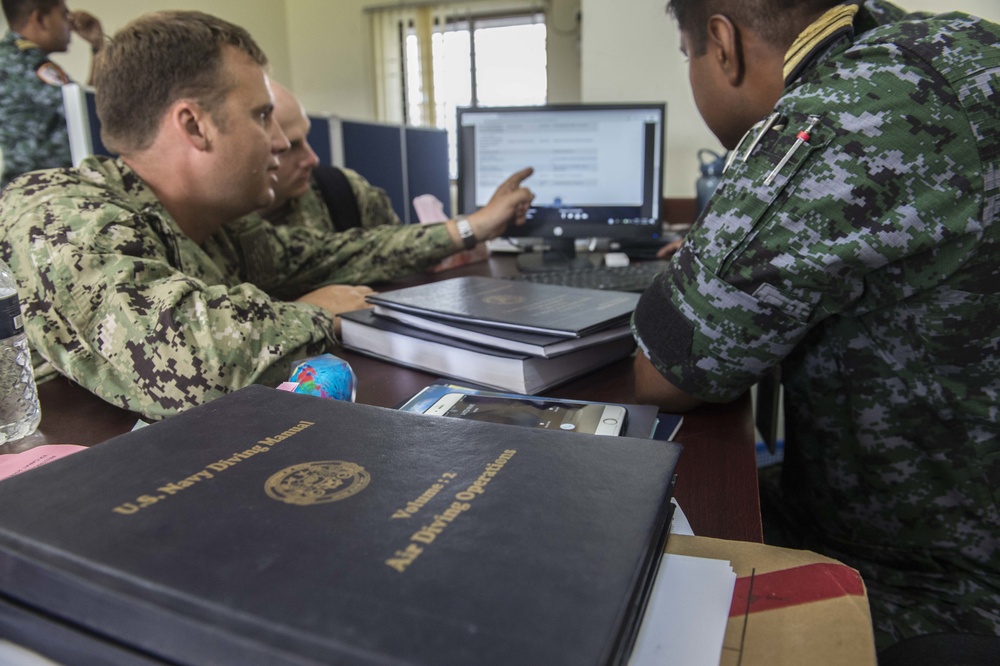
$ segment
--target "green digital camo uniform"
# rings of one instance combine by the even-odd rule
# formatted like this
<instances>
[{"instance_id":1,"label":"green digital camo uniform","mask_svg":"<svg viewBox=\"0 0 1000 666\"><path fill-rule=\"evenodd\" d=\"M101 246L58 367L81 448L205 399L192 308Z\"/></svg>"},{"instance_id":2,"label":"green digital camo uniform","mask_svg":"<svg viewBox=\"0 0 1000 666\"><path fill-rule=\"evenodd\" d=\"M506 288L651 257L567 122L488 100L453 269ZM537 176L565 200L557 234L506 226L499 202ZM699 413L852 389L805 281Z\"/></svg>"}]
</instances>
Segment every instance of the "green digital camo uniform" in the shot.
<instances>
[{"instance_id":1,"label":"green digital camo uniform","mask_svg":"<svg viewBox=\"0 0 1000 666\"><path fill-rule=\"evenodd\" d=\"M336 282L346 284L369 284L412 271L412 256L440 256L442 238L436 234L427 234L425 225L402 225L385 191L372 185L357 172L342 168L357 201L362 230L349 230L359 246L379 250L366 262L358 262L337 272ZM309 190L301 196L291 199L285 207L269 215L267 219L275 224L331 233L343 233L337 231L328 208L314 180ZM409 269L393 266L400 259L404 260ZM258 218L255 213L245 219Z\"/></svg>"},{"instance_id":2,"label":"green digital camo uniform","mask_svg":"<svg viewBox=\"0 0 1000 666\"><path fill-rule=\"evenodd\" d=\"M372 279L385 279L432 264L453 251L451 238L443 224L421 229L422 251L389 250L369 243L362 228L332 235L308 229L277 227L262 220L238 220L200 246L187 238L143 181L119 159L89 158L79 168L34 172L17 178L0 199L0 254L18 278L28 338L34 350L57 370L109 402L156 419L205 402L252 383L277 383L287 378L292 359L326 351L335 344L332 317L316 306L279 300L296 298L322 282L353 282L362 271Z\"/></svg>"},{"instance_id":3,"label":"green digital camo uniform","mask_svg":"<svg viewBox=\"0 0 1000 666\"><path fill-rule=\"evenodd\" d=\"M347 179L357 202L363 228L373 228L388 225L402 225L393 208L389 198L384 189L373 186L363 177L354 170L341 167L341 171ZM307 227L330 232L336 231L330 212L314 179L309 189L304 195L290 200L284 209L268 216L273 223ZM400 229L383 229L378 236L372 236L373 242L413 242L417 227L404 227L412 231L400 233Z\"/></svg>"},{"instance_id":4,"label":"green digital camo uniform","mask_svg":"<svg viewBox=\"0 0 1000 666\"><path fill-rule=\"evenodd\" d=\"M0 148L3 152L3 171L0 175L0 188L6 186L13 177L31 170L54 167L68 167L72 164L60 82L51 74L52 84L41 79L37 71L45 64L50 74L61 72L36 45L9 30L0 41Z\"/></svg>"},{"instance_id":5,"label":"green digital camo uniform","mask_svg":"<svg viewBox=\"0 0 1000 666\"><path fill-rule=\"evenodd\" d=\"M922 16L842 37L815 57L787 87L776 108L785 118L764 136L745 162L741 159L756 130L742 143L698 227L637 307L633 325L641 346L666 380L708 402L734 399L780 362L786 391L787 445L783 476L786 509L796 512L802 546L821 550L858 568L868 586L879 648L907 636L949 629L1000 634L1000 224L1000 26L955 13L939 17ZM807 145L800 146L769 184L766 180L813 115L819 118ZM854 27L870 25L873 17L863 9Z\"/></svg>"}]
</instances>

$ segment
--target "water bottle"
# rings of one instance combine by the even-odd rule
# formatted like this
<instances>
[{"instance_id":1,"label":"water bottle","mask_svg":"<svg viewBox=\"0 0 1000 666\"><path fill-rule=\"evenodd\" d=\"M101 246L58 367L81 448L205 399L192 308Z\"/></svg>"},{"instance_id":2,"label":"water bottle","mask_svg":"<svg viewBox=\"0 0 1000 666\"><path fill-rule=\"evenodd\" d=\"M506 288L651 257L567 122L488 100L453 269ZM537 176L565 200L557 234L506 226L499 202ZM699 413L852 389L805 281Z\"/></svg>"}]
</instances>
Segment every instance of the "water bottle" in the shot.
<instances>
[{"instance_id":1,"label":"water bottle","mask_svg":"<svg viewBox=\"0 0 1000 666\"><path fill-rule=\"evenodd\" d=\"M41 414L33 372L30 350L25 336L16 282L8 266L0 259L0 445L22 438L34 432L39 424Z\"/></svg>"},{"instance_id":2,"label":"water bottle","mask_svg":"<svg viewBox=\"0 0 1000 666\"><path fill-rule=\"evenodd\" d=\"M705 206L715 191L721 178L725 163L725 154L721 156L709 149L701 149L697 152L700 165L701 175L696 182L696 215L700 216Z\"/></svg>"}]
</instances>

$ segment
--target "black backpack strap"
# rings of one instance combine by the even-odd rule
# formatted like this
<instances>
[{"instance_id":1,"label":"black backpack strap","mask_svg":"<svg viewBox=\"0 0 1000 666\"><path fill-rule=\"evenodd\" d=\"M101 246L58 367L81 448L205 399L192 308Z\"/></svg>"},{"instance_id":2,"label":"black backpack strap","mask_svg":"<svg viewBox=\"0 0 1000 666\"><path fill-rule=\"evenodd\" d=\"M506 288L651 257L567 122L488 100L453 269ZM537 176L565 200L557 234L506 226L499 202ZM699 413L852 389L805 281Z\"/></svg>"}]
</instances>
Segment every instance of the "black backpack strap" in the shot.
<instances>
[{"instance_id":1,"label":"black backpack strap","mask_svg":"<svg viewBox=\"0 0 1000 666\"><path fill-rule=\"evenodd\" d=\"M347 178L339 168L326 165L319 165L313 168L313 178L317 184L323 199L330 213L335 229L341 231L361 226L361 215L355 195Z\"/></svg>"}]
</instances>

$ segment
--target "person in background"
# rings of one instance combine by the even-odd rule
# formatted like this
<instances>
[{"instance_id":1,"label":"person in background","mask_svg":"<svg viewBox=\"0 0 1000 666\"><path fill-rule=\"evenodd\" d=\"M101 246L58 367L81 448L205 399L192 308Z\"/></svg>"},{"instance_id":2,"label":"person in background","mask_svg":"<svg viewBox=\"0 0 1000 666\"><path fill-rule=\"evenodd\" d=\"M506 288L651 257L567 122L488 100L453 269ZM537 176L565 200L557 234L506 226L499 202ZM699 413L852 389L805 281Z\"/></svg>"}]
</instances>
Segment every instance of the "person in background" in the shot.
<instances>
[{"instance_id":1,"label":"person in background","mask_svg":"<svg viewBox=\"0 0 1000 666\"><path fill-rule=\"evenodd\" d=\"M917 635L944 632L1000 634L1000 297L1000 179L1000 26L961 13L910 16L885 1L671 0L667 8L678 22L695 102L703 118L733 158L700 222L638 305L632 323L641 350L635 362L639 398L673 412L736 398L779 364L785 390L786 444L780 489L762 496L767 542L820 551L858 568L868 588L878 649Z\"/></svg>"},{"instance_id":2,"label":"person in background","mask_svg":"<svg viewBox=\"0 0 1000 666\"><path fill-rule=\"evenodd\" d=\"M340 269L332 271L328 279L343 284L372 284L398 277L430 266L442 259L441 236L427 232L426 225L401 225L384 190L373 186L354 170L318 165L318 159L307 140L311 122L300 102L283 86L272 82L275 99L275 119L289 140L290 148L279 155L279 167L276 172L275 197L271 205L246 218L260 216L272 223L333 234L339 243L337 254L343 258ZM491 238L498 230L486 231L474 213L467 218L477 240ZM468 248L468 243L457 234L453 234L450 254ZM514 176L521 180L531 173L527 168ZM451 220L445 228L457 223Z\"/></svg>"},{"instance_id":3,"label":"person in background","mask_svg":"<svg viewBox=\"0 0 1000 666\"><path fill-rule=\"evenodd\" d=\"M401 224L385 191L372 185L354 170L329 166L320 167L318 157L307 140L312 124L303 106L287 88L272 80L275 102L275 118L290 142L291 148L279 157L280 162L275 187L275 202L258 213L273 223L307 227L328 231L335 231L358 226L366 228ZM340 181L331 187L340 189L325 189L319 180L327 171ZM344 203L334 199L338 196L348 200L353 209L347 209Z\"/></svg>"},{"instance_id":4,"label":"person in background","mask_svg":"<svg viewBox=\"0 0 1000 666\"><path fill-rule=\"evenodd\" d=\"M73 31L90 44L92 53L96 56L104 46L105 39L100 21L85 11L69 12L64 0L3 0L2 6L9 29L0 41L0 146L3 158L3 169L0 175L0 188L5 187L13 177L32 170L72 166L61 87L70 80L64 71L47 57L52 53L67 51Z\"/></svg>"},{"instance_id":5,"label":"person in background","mask_svg":"<svg viewBox=\"0 0 1000 666\"><path fill-rule=\"evenodd\" d=\"M59 372L105 400L155 421L253 383L277 384L287 379L293 362L336 347L336 313L364 307L368 287L333 285L317 288L349 262L366 260L364 253L345 258L339 234L271 224L261 218L239 219L273 203L280 155L291 146L274 119L266 56L244 29L199 11L172 11L147 14L129 23L104 47L95 80L103 143L120 158L89 157L77 168L37 171L17 177L0 198L0 254L18 279L26 329L39 379ZM509 223L522 223L533 194L521 185L523 173L500 185L491 203L476 213L474 231L488 237L502 232ZM454 222L429 226L424 232L436 239L432 261L451 253L462 240Z\"/></svg>"}]
</instances>

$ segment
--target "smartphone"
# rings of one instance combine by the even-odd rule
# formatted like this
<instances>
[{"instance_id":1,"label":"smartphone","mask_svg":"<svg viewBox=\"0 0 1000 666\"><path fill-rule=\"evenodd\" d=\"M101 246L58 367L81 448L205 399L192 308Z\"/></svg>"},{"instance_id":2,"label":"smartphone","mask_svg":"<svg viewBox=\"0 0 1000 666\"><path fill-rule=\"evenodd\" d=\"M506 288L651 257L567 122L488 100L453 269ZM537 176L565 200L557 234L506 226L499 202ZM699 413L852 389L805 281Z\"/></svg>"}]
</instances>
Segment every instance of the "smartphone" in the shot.
<instances>
[{"instance_id":1,"label":"smartphone","mask_svg":"<svg viewBox=\"0 0 1000 666\"><path fill-rule=\"evenodd\" d=\"M531 427L610 436L619 435L624 427L627 412L625 408L617 405L595 404L582 404L543 399L536 400L506 397L449 393L443 396L426 410L425 414Z\"/></svg>"}]
</instances>

